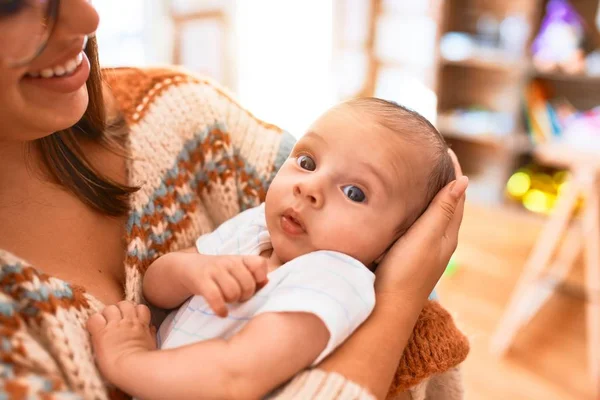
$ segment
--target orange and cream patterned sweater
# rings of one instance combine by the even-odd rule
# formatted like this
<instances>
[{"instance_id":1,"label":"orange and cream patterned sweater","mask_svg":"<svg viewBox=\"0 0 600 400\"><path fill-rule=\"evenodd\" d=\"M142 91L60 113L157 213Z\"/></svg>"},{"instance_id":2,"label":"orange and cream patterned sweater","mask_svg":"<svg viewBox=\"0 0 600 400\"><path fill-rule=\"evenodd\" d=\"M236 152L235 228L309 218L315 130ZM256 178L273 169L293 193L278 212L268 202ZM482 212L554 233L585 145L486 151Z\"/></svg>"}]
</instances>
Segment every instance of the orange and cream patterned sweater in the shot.
<instances>
[{"instance_id":1,"label":"orange and cream patterned sweater","mask_svg":"<svg viewBox=\"0 0 600 400\"><path fill-rule=\"evenodd\" d=\"M150 263L164 253L192 246L195 239L238 213L263 201L268 185L293 146L294 138L277 127L260 121L240 106L221 88L208 80L191 76L177 69L107 69L103 76L113 92L129 128L127 146L131 155L128 167L129 184L142 186L132 197L126 233L125 298L135 302L141 302L142 276ZM80 288L43 273L43 266L33 266L0 248L0 399L115 399L123 396L107 386L96 368L85 326L88 317L103 308L103 304ZM468 343L445 310L437 302L430 302L423 311L399 366L389 397L409 388L414 399L459 399L462 393L458 370L468 351ZM279 399L371 399L369 392L339 375L315 369L302 372L277 394Z\"/></svg>"}]
</instances>

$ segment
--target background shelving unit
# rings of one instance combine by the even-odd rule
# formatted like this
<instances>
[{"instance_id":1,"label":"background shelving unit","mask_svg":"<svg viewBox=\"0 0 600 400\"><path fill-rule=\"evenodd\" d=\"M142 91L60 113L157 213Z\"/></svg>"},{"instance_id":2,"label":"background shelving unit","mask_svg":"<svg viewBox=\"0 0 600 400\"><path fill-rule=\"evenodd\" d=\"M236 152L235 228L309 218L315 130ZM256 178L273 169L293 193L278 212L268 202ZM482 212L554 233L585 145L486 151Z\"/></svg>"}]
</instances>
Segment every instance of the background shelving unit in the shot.
<instances>
[{"instance_id":1,"label":"background shelving unit","mask_svg":"<svg viewBox=\"0 0 600 400\"><path fill-rule=\"evenodd\" d=\"M503 54L501 50L475 52L474 56L459 61L447 60L440 56L436 89L438 97L438 127L464 163L465 172L471 176L471 200L500 205L511 205L504 193L505 185L512 172L526 160L531 160L536 145L529 139L524 114L524 90L533 79L542 81L554 94L565 98L578 109L585 110L600 105L600 77L581 74L572 75L562 72L539 73L533 65L530 46L541 25L548 0L446 0L444 4L440 23L441 37L448 32L464 32L473 35L477 34L477 23L483 15L492 16L497 22L509 15L521 15L529 26L529 35L523 56L519 57ZM471 134L450 129L445 117L456 109L469 107L475 105L480 105L488 109L505 113L511 117L513 128L507 135ZM572 0L572 4L586 21L588 41L599 46L597 27L594 20L598 5L598 0Z\"/></svg>"},{"instance_id":2,"label":"background shelving unit","mask_svg":"<svg viewBox=\"0 0 600 400\"><path fill-rule=\"evenodd\" d=\"M549 0L430 0L417 7L397 6L411 2L403 1L370 0L369 16L366 38L359 48L366 58L363 86L355 95L376 96L378 77L386 68L395 67L414 70L408 58L399 63L382 57L377 45L380 25L400 8L406 19L429 18L437 28L431 64L423 68L419 73L423 83L437 95L437 112L436 125L460 158L464 170L470 177L469 200L492 206L514 206L505 193L506 183L513 172L526 161L535 160L535 143L530 139L524 111L524 91L533 80L541 82L557 97L563 97L581 111L600 105L600 76L559 72L540 72L535 69L530 49L533 41L540 28ZM498 22L511 15L519 15L526 23L528 34L520 56L491 46L476 47L467 58L445 59L441 50L444 35L451 32L459 32L481 37L482 16ZM458 110L470 109L477 106L509 117L508 129L501 133L487 132L475 133L473 129L462 130L452 123L452 115ZM600 34L597 27L598 0L571 0L570 2L586 23L586 50L600 49ZM404 42L419 38L398 37L398 46L402 46ZM390 6L394 2L396 9Z\"/></svg>"}]
</instances>

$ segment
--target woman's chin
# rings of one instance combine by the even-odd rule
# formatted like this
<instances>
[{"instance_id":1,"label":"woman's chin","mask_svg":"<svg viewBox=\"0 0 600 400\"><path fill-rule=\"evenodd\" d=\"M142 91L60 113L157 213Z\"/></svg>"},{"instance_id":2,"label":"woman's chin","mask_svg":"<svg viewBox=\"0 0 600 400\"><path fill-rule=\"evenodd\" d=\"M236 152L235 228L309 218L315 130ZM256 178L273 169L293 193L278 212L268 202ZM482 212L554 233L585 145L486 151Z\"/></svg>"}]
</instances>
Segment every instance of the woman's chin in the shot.
<instances>
[{"instance_id":1,"label":"woman's chin","mask_svg":"<svg viewBox=\"0 0 600 400\"><path fill-rule=\"evenodd\" d=\"M36 112L32 121L35 125L37 132L46 132L49 134L70 128L76 124L83 116L88 106L89 100L87 90L84 86L83 88L71 94L62 96L54 102L49 102L44 99L39 99L37 102Z\"/></svg>"}]
</instances>

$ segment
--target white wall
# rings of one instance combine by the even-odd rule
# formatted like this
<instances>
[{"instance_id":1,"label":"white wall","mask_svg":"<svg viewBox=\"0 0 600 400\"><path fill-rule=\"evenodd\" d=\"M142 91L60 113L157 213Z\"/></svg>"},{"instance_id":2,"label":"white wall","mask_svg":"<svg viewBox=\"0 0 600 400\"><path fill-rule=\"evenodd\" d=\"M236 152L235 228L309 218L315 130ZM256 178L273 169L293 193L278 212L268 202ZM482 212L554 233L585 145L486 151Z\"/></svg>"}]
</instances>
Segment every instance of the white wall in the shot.
<instances>
[{"instance_id":1,"label":"white wall","mask_svg":"<svg viewBox=\"0 0 600 400\"><path fill-rule=\"evenodd\" d=\"M279 0L230 0L224 1L188 0L177 0L172 3L180 12L214 8L223 9L231 15L232 56L230 61L233 65L232 88L244 106L261 118L281 126L296 136L301 135L310 123L327 108L334 103L335 95L331 69L333 19L332 0L283 1ZM171 63L172 29L169 19L169 2L165 0L99 0L94 3L101 15L101 24L97 34L100 48L101 63L106 66L130 65L139 66ZM194 66L202 55L202 49L210 48L210 43L198 43L193 46L195 52L187 58Z\"/></svg>"},{"instance_id":2,"label":"white wall","mask_svg":"<svg viewBox=\"0 0 600 400\"><path fill-rule=\"evenodd\" d=\"M251 1L238 1L236 20L237 38L237 71L238 93L242 103L258 116L283 127L296 136L301 135L311 122L321 113L334 102L334 84L331 73L332 43L332 0L283 1L277 0L253 0Z\"/></svg>"},{"instance_id":3,"label":"white wall","mask_svg":"<svg viewBox=\"0 0 600 400\"><path fill-rule=\"evenodd\" d=\"M167 12L167 0L98 0L93 3L100 16L100 24L97 33L101 63L105 66L143 66L169 63L171 59L170 35L171 35L170 23Z\"/></svg>"}]
</instances>

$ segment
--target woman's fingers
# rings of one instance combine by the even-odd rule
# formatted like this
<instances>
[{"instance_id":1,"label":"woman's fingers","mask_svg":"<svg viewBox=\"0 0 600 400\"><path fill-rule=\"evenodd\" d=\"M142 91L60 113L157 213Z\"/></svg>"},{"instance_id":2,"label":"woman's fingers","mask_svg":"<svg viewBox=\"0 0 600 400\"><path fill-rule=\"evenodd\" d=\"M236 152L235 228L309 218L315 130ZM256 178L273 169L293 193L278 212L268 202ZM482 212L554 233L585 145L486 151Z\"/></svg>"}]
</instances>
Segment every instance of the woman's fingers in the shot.
<instances>
[{"instance_id":1,"label":"woman's fingers","mask_svg":"<svg viewBox=\"0 0 600 400\"><path fill-rule=\"evenodd\" d=\"M458 234L458 229L462 215L462 198L468 184L468 177L462 176L448 185L437 194L432 202L423 215L409 229L405 235L411 238L415 236L413 240L429 242L433 241L437 244L438 241L444 238L453 237Z\"/></svg>"},{"instance_id":2,"label":"woman's fingers","mask_svg":"<svg viewBox=\"0 0 600 400\"><path fill-rule=\"evenodd\" d=\"M448 246L448 248L443 248L444 254L448 253L450 257L456 248L458 241L459 230L461 225L464 211L465 199L466 197L463 190L463 193L459 199L457 204L454 210L453 215L447 227L445 236L448 240L443 243L444 246ZM468 186L468 179L466 183Z\"/></svg>"},{"instance_id":3,"label":"woman's fingers","mask_svg":"<svg viewBox=\"0 0 600 400\"><path fill-rule=\"evenodd\" d=\"M462 169L455 153L452 149L448 149L448 152L453 162L456 178L463 176Z\"/></svg>"},{"instance_id":4,"label":"woman's fingers","mask_svg":"<svg viewBox=\"0 0 600 400\"><path fill-rule=\"evenodd\" d=\"M427 209L403 236L399 238L378 266L376 273L377 277L375 284L376 291L381 294L390 293L400 294L404 298L412 296L418 300L425 300L439 279L456 247L460 225L462 220L466 189L468 185L468 178L460 175L456 180L450 183L437 194Z\"/></svg>"},{"instance_id":5,"label":"woman's fingers","mask_svg":"<svg viewBox=\"0 0 600 400\"><path fill-rule=\"evenodd\" d=\"M453 253L456 247L458 240L458 233L462 220L464 209L466 186L464 191L460 185L466 185L468 186L468 182L458 182L463 175L461 166L455 153L452 149L448 149L448 152L453 162L457 183L454 185L453 190L458 192L457 195L462 189L463 194L459 196L459 200L446 231L446 237L451 240L445 242L451 249L444 249L445 252Z\"/></svg>"}]
</instances>

